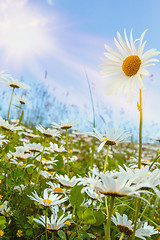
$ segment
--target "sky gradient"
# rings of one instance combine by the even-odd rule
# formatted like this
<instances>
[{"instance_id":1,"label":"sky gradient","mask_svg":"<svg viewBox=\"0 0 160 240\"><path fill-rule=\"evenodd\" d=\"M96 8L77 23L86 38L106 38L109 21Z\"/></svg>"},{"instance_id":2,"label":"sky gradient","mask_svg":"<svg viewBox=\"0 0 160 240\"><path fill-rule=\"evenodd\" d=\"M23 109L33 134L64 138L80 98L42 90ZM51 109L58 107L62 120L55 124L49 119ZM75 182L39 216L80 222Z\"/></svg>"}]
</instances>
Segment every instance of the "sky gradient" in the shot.
<instances>
[{"instance_id":1,"label":"sky gradient","mask_svg":"<svg viewBox=\"0 0 160 240\"><path fill-rule=\"evenodd\" d=\"M160 17L159 13L160 5L160 1L140 0L131 1L125 0L120 1L116 0L83 0L79 1L73 0L4 0L0 0L0 28L1 36L0 40L1 70L6 69L14 78L19 79L23 76L24 82L29 84L34 82L38 82L48 88L49 93L52 94L52 89L56 87L56 96L60 101L64 101L70 104L76 104L79 108L81 112L87 104L88 118L92 119L92 113L91 102L85 72L86 72L91 85L96 114L104 115L101 107L112 110L112 119L106 117L106 122L113 121L115 129L121 127L121 114L123 110L123 125L126 124L138 129L139 121L139 113L137 109L138 91L134 94L131 102L127 102L126 97L107 96L104 84L107 80L102 78L99 66L102 62L100 59L103 55L105 51L104 44L107 44L116 49L113 40L118 29L123 38L124 27L129 35L132 28L134 39L139 38L142 32L146 29L148 30L145 36L146 44L145 51L151 48L155 48L160 51L160 43L159 39L160 33L159 27ZM159 130L160 121L159 100L160 98L160 62L153 67L149 67L150 76L143 79L147 90L143 94L144 127L145 133L151 136L156 135L158 138L159 132L152 128L154 124ZM43 76L47 70L47 79ZM96 122L98 128L102 127ZM66 92L68 94L66 99Z\"/></svg>"}]
</instances>

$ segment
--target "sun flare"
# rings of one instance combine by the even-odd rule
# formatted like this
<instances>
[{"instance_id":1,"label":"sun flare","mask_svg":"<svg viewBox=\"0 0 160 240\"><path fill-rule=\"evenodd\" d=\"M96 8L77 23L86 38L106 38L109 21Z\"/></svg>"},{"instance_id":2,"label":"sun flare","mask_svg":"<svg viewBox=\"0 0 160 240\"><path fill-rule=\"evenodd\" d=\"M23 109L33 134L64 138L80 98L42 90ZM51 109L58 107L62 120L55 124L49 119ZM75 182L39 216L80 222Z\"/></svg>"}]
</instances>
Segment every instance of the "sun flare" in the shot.
<instances>
[{"instance_id":1,"label":"sun flare","mask_svg":"<svg viewBox=\"0 0 160 240\"><path fill-rule=\"evenodd\" d=\"M0 33L1 31L0 47L2 50L4 57L4 61L14 61L18 63L28 60L33 59L38 56L43 56L48 53L51 46L51 40L48 29L49 22L46 16L44 17L42 13L38 12L38 10L33 12L30 8L29 10L26 5L17 5L15 10L15 6L12 6L13 10L9 4L3 9L2 9L0 5L0 12L2 15L0 19Z\"/></svg>"}]
</instances>

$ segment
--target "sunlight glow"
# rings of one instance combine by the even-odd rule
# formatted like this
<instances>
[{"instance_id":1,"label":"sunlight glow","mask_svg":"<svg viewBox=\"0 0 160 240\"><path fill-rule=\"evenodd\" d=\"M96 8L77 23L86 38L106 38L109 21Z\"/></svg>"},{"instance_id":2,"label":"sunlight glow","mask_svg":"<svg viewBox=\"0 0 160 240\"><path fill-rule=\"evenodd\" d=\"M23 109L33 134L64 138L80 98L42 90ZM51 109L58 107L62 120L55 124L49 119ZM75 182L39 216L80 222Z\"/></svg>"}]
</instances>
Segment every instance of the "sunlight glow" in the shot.
<instances>
[{"instance_id":1,"label":"sunlight glow","mask_svg":"<svg viewBox=\"0 0 160 240\"><path fill-rule=\"evenodd\" d=\"M0 15L1 13L0 22L0 31L1 35L0 42L0 47L3 51L4 58L3 59L7 61L11 61L16 60L17 66L21 61L21 63L26 60L34 59L39 56L43 56L51 51L51 47L54 43L49 34L49 20L41 13L36 10L32 11L32 9L28 9L27 4L26 6L27 1L21 0L25 3L22 5L20 1L16 1L17 5L15 10L15 6L11 6L11 0L6 1L5 7L0 5Z\"/></svg>"},{"instance_id":2,"label":"sunlight glow","mask_svg":"<svg viewBox=\"0 0 160 240\"><path fill-rule=\"evenodd\" d=\"M15 16L9 21L7 21L5 25L5 29L0 33L2 33L1 38L1 44L3 44L11 52L19 55L26 54L29 52L40 50L42 43L44 39L42 31L39 29L37 25L35 20L28 22L28 18L24 16Z\"/></svg>"}]
</instances>

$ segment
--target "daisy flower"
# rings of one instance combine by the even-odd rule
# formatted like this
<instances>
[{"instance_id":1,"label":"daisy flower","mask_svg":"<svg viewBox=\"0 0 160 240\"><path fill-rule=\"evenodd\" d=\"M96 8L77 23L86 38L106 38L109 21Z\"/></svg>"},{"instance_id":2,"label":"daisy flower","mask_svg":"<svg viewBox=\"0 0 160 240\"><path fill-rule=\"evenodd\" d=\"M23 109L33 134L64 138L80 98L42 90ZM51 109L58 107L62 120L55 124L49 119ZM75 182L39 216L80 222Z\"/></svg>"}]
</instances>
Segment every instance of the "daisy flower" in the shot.
<instances>
[{"instance_id":1,"label":"daisy flower","mask_svg":"<svg viewBox=\"0 0 160 240\"><path fill-rule=\"evenodd\" d=\"M101 59L106 63L99 66L103 69L102 73L104 77L111 77L105 85L109 87L107 93L112 94L117 93L118 97L123 91L129 100L136 89L137 84L140 89L145 89L142 79L142 75L149 75L149 73L145 68L149 66L156 64L154 63L159 61L153 57L159 56L159 52L155 49L148 50L144 54L143 52L146 41L143 42L144 37L146 30L141 34L140 39L133 41L132 31L131 29L130 36L130 43L129 41L125 29L124 32L125 42L117 30L117 36L118 40L114 37L114 41L118 51L113 49L107 45L105 45L106 50L108 51L104 53L105 57ZM137 49L135 43L138 42L139 44Z\"/></svg>"},{"instance_id":2,"label":"daisy flower","mask_svg":"<svg viewBox=\"0 0 160 240\"><path fill-rule=\"evenodd\" d=\"M60 135L59 131L58 131L54 129L48 128L46 129L40 125L36 127L37 130L41 132L44 136L49 137L54 137L52 138L56 137L60 137Z\"/></svg>"},{"instance_id":3,"label":"daisy flower","mask_svg":"<svg viewBox=\"0 0 160 240\"><path fill-rule=\"evenodd\" d=\"M63 189L62 189L60 185L60 184L53 183L51 182L46 183L51 187L51 188L47 190L55 193L64 193L67 191Z\"/></svg>"},{"instance_id":4,"label":"daisy flower","mask_svg":"<svg viewBox=\"0 0 160 240\"><path fill-rule=\"evenodd\" d=\"M148 225L148 223L146 222L142 225L144 226L136 230L135 235L135 236L144 240L146 240L145 236L146 237L152 238L151 237L151 235L158 234L158 230L155 230L153 226Z\"/></svg>"},{"instance_id":5,"label":"daisy flower","mask_svg":"<svg viewBox=\"0 0 160 240\"><path fill-rule=\"evenodd\" d=\"M64 147L62 145L59 147L58 148L58 144L54 143L54 145L51 141L50 143L50 146L45 148L48 152L49 151L57 153L65 152L66 151Z\"/></svg>"},{"instance_id":6,"label":"daisy flower","mask_svg":"<svg viewBox=\"0 0 160 240\"><path fill-rule=\"evenodd\" d=\"M15 125L9 124L9 122L5 120L0 116L0 126L2 129L14 131L22 130L22 127L21 126L17 126Z\"/></svg>"},{"instance_id":7,"label":"daisy flower","mask_svg":"<svg viewBox=\"0 0 160 240\"><path fill-rule=\"evenodd\" d=\"M74 175L71 179L66 175L64 176L56 174L55 178L63 185L70 187L74 187L76 183L77 183L79 179L77 179Z\"/></svg>"},{"instance_id":8,"label":"daisy flower","mask_svg":"<svg viewBox=\"0 0 160 240\"><path fill-rule=\"evenodd\" d=\"M40 175L41 175L45 178L49 178L53 180L54 178L54 176L55 172L54 172L40 171Z\"/></svg>"},{"instance_id":9,"label":"daisy flower","mask_svg":"<svg viewBox=\"0 0 160 240\"><path fill-rule=\"evenodd\" d=\"M18 88L29 89L30 87L28 85L18 81L18 80L13 79L15 78L10 77L10 79L1 80L0 83L4 84L5 85L9 86L13 88Z\"/></svg>"},{"instance_id":10,"label":"daisy flower","mask_svg":"<svg viewBox=\"0 0 160 240\"><path fill-rule=\"evenodd\" d=\"M128 175L128 174L121 173L121 172L116 175L111 174L108 172L104 173L96 173L99 175L100 179L95 179L90 182L90 186L97 191L105 195L117 197L132 196L140 197L140 194L141 192L149 194L148 193L150 192L143 190L141 190L139 189L143 187L143 184L133 184L133 181L131 181Z\"/></svg>"},{"instance_id":11,"label":"daisy flower","mask_svg":"<svg viewBox=\"0 0 160 240\"><path fill-rule=\"evenodd\" d=\"M24 95L22 96L21 96L17 94L16 96L16 100L19 104L24 105L32 106L31 105L30 101L29 103L28 97L27 99Z\"/></svg>"},{"instance_id":12,"label":"daisy flower","mask_svg":"<svg viewBox=\"0 0 160 240\"><path fill-rule=\"evenodd\" d=\"M52 124L53 126L52 125L53 128L64 129L66 130L69 129L74 126L78 124L78 121L74 120L76 121L70 122L69 122L67 118L65 121L61 121L61 124L58 124L53 122Z\"/></svg>"},{"instance_id":13,"label":"daisy flower","mask_svg":"<svg viewBox=\"0 0 160 240\"><path fill-rule=\"evenodd\" d=\"M56 213L60 210L54 207L53 209L53 207L51 208L52 214L50 220L47 216L47 229L51 231L55 230L59 230L61 228L65 226L68 226L72 224L68 221L67 220L72 218L72 214L68 213L67 217L65 214L65 210L64 210L62 215L58 218L58 214ZM44 226L45 228L45 216L41 216L39 219L39 220L34 218L33 220L38 223Z\"/></svg>"},{"instance_id":14,"label":"daisy flower","mask_svg":"<svg viewBox=\"0 0 160 240\"><path fill-rule=\"evenodd\" d=\"M31 152L38 153L39 151L39 153L43 151L43 146L39 143L33 143L29 144L23 143L24 144L24 148L29 151Z\"/></svg>"},{"instance_id":15,"label":"daisy flower","mask_svg":"<svg viewBox=\"0 0 160 240\"><path fill-rule=\"evenodd\" d=\"M131 136L131 134L126 132L127 131L119 132L121 131L116 131L113 129L110 130L107 126L106 129L106 131L105 136L97 131L98 130L94 129L95 132L91 133L89 133L91 137L92 136L100 140L101 142L101 144L99 146L97 151L100 152L106 143L106 145L115 145L122 142L127 138Z\"/></svg>"},{"instance_id":16,"label":"daisy flower","mask_svg":"<svg viewBox=\"0 0 160 240\"><path fill-rule=\"evenodd\" d=\"M126 235L127 235L131 236L133 232L134 227L132 221L128 219L127 215L123 214L122 216L118 213L116 213L116 217L112 216L112 220L114 224L118 227L118 229ZM153 228L155 227L149 226L147 222L146 221L143 225L143 227L138 228L135 233L135 236L141 239L146 240L145 236L146 237L152 237L150 236L158 233L158 231Z\"/></svg>"},{"instance_id":17,"label":"daisy flower","mask_svg":"<svg viewBox=\"0 0 160 240\"><path fill-rule=\"evenodd\" d=\"M157 195L160 199L160 192L158 188L157 188L160 184L160 171L158 168L153 170L154 171L150 171L149 166L146 166L140 169L139 168L131 169L128 167L124 165L125 167L125 169L123 169L120 165L119 168L120 170L122 175L128 175L129 181L129 183L137 184L142 187L149 188L153 189L153 190Z\"/></svg>"},{"instance_id":18,"label":"daisy flower","mask_svg":"<svg viewBox=\"0 0 160 240\"><path fill-rule=\"evenodd\" d=\"M48 190L46 189L45 189L43 194L43 198L39 197L36 191L32 192L32 195L34 196L27 195L30 199L35 201L39 203L39 204L47 207L49 206L50 208L50 206L59 205L64 202L69 198L67 197L66 197L62 199L59 199L62 197L57 194L53 194L53 193L48 194Z\"/></svg>"},{"instance_id":19,"label":"daisy flower","mask_svg":"<svg viewBox=\"0 0 160 240\"><path fill-rule=\"evenodd\" d=\"M112 222L117 226L120 231L121 232L125 232L123 233L130 236L131 235L132 235L134 227L131 220L128 220L128 219L127 215L123 214L122 217L117 211L116 213L116 217L114 216L112 216Z\"/></svg>"}]
</instances>

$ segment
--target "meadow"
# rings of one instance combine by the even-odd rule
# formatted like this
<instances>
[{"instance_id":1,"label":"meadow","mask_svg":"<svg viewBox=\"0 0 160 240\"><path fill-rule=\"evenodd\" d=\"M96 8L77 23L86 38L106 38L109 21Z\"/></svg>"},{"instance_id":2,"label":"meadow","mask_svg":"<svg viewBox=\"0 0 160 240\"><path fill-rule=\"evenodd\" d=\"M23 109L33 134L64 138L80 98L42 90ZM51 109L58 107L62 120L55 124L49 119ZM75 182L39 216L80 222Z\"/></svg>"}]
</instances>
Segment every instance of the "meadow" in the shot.
<instances>
[{"instance_id":1,"label":"meadow","mask_svg":"<svg viewBox=\"0 0 160 240\"><path fill-rule=\"evenodd\" d=\"M46 127L39 124L23 124L24 109L23 108L27 101L25 96L17 96L18 106L18 111L16 119L10 119L13 97L17 89L29 89L28 85L14 79L8 74L0 72L1 84L5 84L12 89L10 101L6 118L0 117L0 231L0 239L29 239L51 240L55 239L70 240L90 239L121 240L148 239L159 240L160 224L160 153L159 138L156 143L143 143L142 129L143 117L142 97L143 87L142 77L146 74L145 67L159 60L152 58L160 54L154 48L142 54L145 43L142 44L145 32L140 37L137 51L132 38L132 30L130 36L130 44L124 30L126 44L118 32L117 35L119 42L115 41L119 53L105 45L107 52L105 56L109 59L101 59L106 62L100 66L104 75L108 77L116 73L116 77L108 80L109 86L108 90L110 94L117 92L119 96L123 91L129 101L138 84L140 97L137 103L137 110L140 114L139 131L139 142L133 142L132 133L122 129L115 129L107 125L101 134L95 127L95 122L93 118L93 127L91 132L80 132L75 129L79 123L77 118L72 122L63 119L59 122L52 122Z\"/></svg>"}]
</instances>

